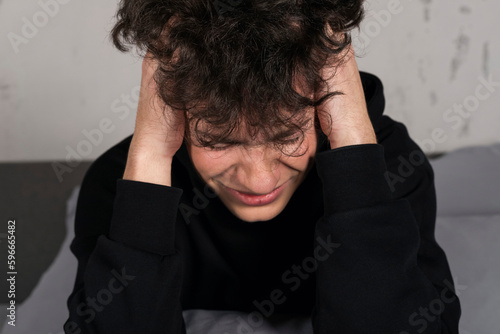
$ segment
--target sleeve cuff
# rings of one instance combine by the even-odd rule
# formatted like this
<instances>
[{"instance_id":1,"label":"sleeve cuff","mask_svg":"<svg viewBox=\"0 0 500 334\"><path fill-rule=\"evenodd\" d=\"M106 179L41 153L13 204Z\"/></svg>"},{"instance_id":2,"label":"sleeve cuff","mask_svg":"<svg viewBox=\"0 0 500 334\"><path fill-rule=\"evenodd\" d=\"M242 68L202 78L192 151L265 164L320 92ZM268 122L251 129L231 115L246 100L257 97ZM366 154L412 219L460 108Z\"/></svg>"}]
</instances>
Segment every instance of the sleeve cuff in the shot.
<instances>
[{"instance_id":1,"label":"sleeve cuff","mask_svg":"<svg viewBox=\"0 0 500 334\"><path fill-rule=\"evenodd\" d=\"M330 214L336 212L371 206L383 202L392 201L392 194L389 184L386 179L387 168L384 156L384 147L380 144L361 144L342 147L321 152L316 155L316 168L323 185L324 201L324 206L325 214Z\"/></svg>"},{"instance_id":2,"label":"sleeve cuff","mask_svg":"<svg viewBox=\"0 0 500 334\"><path fill-rule=\"evenodd\" d=\"M142 250L163 255L169 255L175 253L175 226L179 202L182 194L182 189L138 181L118 179L116 185L116 196L114 200L113 213L110 226L109 238Z\"/></svg>"}]
</instances>

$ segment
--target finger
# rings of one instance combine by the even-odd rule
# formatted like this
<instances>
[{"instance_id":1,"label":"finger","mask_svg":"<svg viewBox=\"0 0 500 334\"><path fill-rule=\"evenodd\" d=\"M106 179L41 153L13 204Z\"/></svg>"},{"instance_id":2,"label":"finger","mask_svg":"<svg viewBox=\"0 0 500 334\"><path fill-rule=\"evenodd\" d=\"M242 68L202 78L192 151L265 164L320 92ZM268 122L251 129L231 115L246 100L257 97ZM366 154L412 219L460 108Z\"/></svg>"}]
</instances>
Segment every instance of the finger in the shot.
<instances>
[{"instance_id":1,"label":"finger","mask_svg":"<svg viewBox=\"0 0 500 334\"><path fill-rule=\"evenodd\" d=\"M146 110L150 110L149 114L152 113L158 117L159 117L163 114L163 110L165 106L159 94L157 85L154 76L156 72L158 67L158 63L151 53L147 52L143 60L142 69L141 87L140 94L140 107Z\"/></svg>"},{"instance_id":2,"label":"finger","mask_svg":"<svg viewBox=\"0 0 500 334\"><path fill-rule=\"evenodd\" d=\"M148 52L145 56L143 60L142 67L142 71L141 86L145 89L144 93L147 93L147 95L152 95L156 94L156 84L154 81L154 75L158 67L157 62L154 58L151 53Z\"/></svg>"}]
</instances>

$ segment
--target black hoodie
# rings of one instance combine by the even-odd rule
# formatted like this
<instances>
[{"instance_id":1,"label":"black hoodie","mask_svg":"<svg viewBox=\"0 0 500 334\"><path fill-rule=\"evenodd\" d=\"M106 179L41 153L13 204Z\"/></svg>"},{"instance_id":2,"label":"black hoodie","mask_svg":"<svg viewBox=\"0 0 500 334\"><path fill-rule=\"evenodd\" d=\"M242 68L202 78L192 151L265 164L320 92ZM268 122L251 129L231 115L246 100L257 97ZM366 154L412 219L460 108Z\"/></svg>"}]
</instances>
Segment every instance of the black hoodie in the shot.
<instances>
[{"instance_id":1,"label":"black hoodie","mask_svg":"<svg viewBox=\"0 0 500 334\"><path fill-rule=\"evenodd\" d=\"M460 307L445 254L435 240L436 199L433 170L423 152L409 136L405 126L383 114L385 103L382 84L376 76L360 71L371 121L376 133L378 144L355 145L331 149L326 139L320 136L314 166L282 212L270 221L249 223L235 217L197 174L184 145L175 155L172 166L172 187L122 179L132 134L106 152L89 167L81 186L75 220L75 237L70 247L79 262L74 289L68 299L69 317L64 326L66 333L186 333L182 311L189 309L232 310L254 313L256 317L269 318L279 314L311 316L314 334L409 333L458 333Z\"/></svg>"}]
</instances>

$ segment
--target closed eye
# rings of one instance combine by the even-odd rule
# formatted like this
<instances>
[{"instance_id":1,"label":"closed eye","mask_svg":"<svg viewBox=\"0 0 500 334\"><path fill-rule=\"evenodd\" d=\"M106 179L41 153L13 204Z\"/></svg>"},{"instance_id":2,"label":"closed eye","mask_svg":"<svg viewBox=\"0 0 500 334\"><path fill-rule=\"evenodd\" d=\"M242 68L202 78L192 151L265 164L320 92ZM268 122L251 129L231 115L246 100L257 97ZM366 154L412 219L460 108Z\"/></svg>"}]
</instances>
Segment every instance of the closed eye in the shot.
<instances>
[{"instance_id":1,"label":"closed eye","mask_svg":"<svg viewBox=\"0 0 500 334\"><path fill-rule=\"evenodd\" d=\"M301 138L301 136L296 136L285 140L284 142L287 144L293 144L298 142Z\"/></svg>"},{"instance_id":2,"label":"closed eye","mask_svg":"<svg viewBox=\"0 0 500 334\"><path fill-rule=\"evenodd\" d=\"M215 145L209 146L209 149L215 151L221 151L225 150L231 146L232 145L225 144L227 145Z\"/></svg>"},{"instance_id":3,"label":"closed eye","mask_svg":"<svg viewBox=\"0 0 500 334\"><path fill-rule=\"evenodd\" d=\"M240 145L242 145L242 143L234 141L227 141L227 142L215 144L208 146L209 149L215 151L221 151L226 150L233 147Z\"/></svg>"}]
</instances>

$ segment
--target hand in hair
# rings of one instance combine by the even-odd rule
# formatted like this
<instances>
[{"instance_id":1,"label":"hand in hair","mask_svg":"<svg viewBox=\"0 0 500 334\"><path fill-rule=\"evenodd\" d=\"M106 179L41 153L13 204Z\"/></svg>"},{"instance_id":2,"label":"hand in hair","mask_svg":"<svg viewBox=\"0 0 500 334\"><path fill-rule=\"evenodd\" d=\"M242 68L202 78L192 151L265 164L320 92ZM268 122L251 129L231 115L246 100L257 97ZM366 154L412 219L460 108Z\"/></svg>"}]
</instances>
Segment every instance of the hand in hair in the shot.
<instances>
[{"instance_id":1,"label":"hand in hair","mask_svg":"<svg viewBox=\"0 0 500 334\"><path fill-rule=\"evenodd\" d=\"M148 52L143 60L141 86L135 129L130 146L123 179L139 181L171 186L171 165L173 156L182 145L185 129L185 115L166 106L158 94L157 87L154 77L158 64Z\"/></svg>"},{"instance_id":2,"label":"hand in hair","mask_svg":"<svg viewBox=\"0 0 500 334\"><path fill-rule=\"evenodd\" d=\"M322 130L329 138L332 149L344 146L373 143L377 143L375 132L370 120L368 113L362 84L353 49L351 45L345 52L344 56L334 64L326 65L321 72L322 77L328 82L329 91L339 91L344 94L334 96L321 104L316 109ZM324 92L316 92L319 94Z\"/></svg>"}]
</instances>

